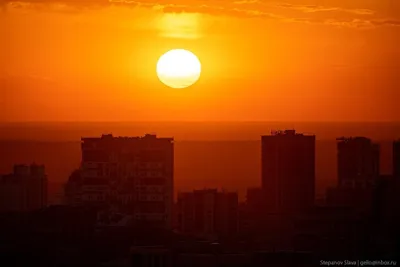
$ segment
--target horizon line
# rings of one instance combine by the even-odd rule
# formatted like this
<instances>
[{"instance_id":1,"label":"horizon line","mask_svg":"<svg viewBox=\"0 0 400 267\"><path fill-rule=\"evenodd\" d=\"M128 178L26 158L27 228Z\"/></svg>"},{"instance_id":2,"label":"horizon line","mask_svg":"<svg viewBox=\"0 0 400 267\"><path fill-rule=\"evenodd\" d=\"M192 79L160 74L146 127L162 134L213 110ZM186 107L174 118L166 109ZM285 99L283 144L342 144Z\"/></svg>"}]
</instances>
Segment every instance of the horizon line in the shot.
<instances>
[{"instance_id":1,"label":"horizon line","mask_svg":"<svg viewBox=\"0 0 400 267\"><path fill-rule=\"evenodd\" d=\"M348 121L332 120L320 121L322 120L308 121L307 120L301 121L294 121L286 120L288 121L278 120L86 120L82 121L68 120L54 121L56 120L45 120L41 121L35 120L29 120L25 121L0 121L0 125L2 124L35 123L400 123L400 121L370 121L354 120Z\"/></svg>"}]
</instances>

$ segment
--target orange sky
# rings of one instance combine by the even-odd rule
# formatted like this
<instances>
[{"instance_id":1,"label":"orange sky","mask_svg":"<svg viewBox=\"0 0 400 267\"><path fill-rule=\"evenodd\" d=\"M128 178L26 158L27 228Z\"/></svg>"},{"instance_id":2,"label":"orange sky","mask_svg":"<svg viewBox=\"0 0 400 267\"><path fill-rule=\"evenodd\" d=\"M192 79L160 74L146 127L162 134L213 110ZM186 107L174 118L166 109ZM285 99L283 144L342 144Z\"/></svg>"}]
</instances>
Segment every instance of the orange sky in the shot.
<instances>
[{"instance_id":1,"label":"orange sky","mask_svg":"<svg viewBox=\"0 0 400 267\"><path fill-rule=\"evenodd\" d=\"M395 121L400 119L399 103L400 93L400 0L287 0L282 1L256 0L231 1L225 0L165 0L153 1L59 0L27 0L19 2L0 0L0 121L113 121L158 120L177 121L181 120L320 121ZM203 72L199 81L194 87L182 90L170 89L160 83L155 72L157 59L165 52L175 48L185 48L195 53L201 59Z\"/></svg>"}]
</instances>

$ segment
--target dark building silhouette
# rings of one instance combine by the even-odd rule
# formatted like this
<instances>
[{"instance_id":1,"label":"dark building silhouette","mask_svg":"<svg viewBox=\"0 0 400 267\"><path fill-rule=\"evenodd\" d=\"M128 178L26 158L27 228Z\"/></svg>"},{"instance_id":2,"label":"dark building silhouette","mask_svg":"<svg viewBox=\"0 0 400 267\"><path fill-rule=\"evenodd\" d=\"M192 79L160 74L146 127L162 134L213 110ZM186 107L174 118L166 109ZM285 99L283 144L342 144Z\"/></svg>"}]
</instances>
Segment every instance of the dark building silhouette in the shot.
<instances>
[{"instance_id":1,"label":"dark building silhouette","mask_svg":"<svg viewBox=\"0 0 400 267\"><path fill-rule=\"evenodd\" d=\"M366 187L377 179L379 175L380 157L378 144L374 144L370 139L363 137L357 137L343 138L345 137L336 139L339 141L337 145L337 162L339 187Z\"/></svg>"},{"instance_id":2,"label":"dark building silhouette","mask_svg":"<svg viewBox=\"0 0 400 267\"><path fill-rule=\"evenodd\" d=\"M393 142L393 173L395 178L400 179L400 139L398 140Z\"/></svg>"},{"instance_id":3,"label":"dark building silhouette","mask_svg":"<svg viewBox=\"0 0 400 267\"><path fill-rule=\"evenodd\" d=\"M173 138L159 138L155 135L148 134L143 137L114 137L110 135L103 135L99 138L82 138L82 160L80 170L75 171L70 177L65 189L67 203L71 205L96 205L102 207L107 207L115 212L120 212L132 215L134 221L150 223L168 228L172 228L173 184L174 150Z\"/></svg>"},{"instance_id":4,"label":"dark building silhouette","mask_svg":"<svg viewBox=\"0 0 400 267\"><path fill-rule=\"evenodd\" d=\"M238 194L233 192L220 192L216 189L207 189L203 190L195 190L191 192L178 193L177 209L178 221L178 230L183 233L200 236L208 237L212 238L218 236L226 236L236 234L238 229Z\"/></svg>"},{"instance_id":5,"label":"dark building silhouette","mask_svg":"<svg viewBox=\"0 0 400 267\"><path fill-rule=\"evenodd\" d=\"M96 247L96 243L92 243L96 218L96 211L81 207L59 206L50 206L43 209L31 212L17 213L6 213L0 214L0 236L1 260L11 266L99 266L93 264L99 257L98 253L93 257L90 251L92 248Z\"/></svg>"},{"instance_id":6,"label":"dark building silhouette","mask_svg":"<svg viewBox=\"0 0 400 267\"><path fill-rule=\"evenodd\" d=\"M251 206L260 206L262 203L264 194L262 188L256 187L252 188L248 188L247 190L246 199L247 204L248 204Z\"/></svg>"},{"instance_id":7,"label":"dark building silhouette","mask_svg":"<svg viewBox=\"0 0 400 267\"><path fill-rule=\"evenodd\" d=\"M1 176L0 177L0 211L2 212L6 211L23 212L27 212L41 209L47 206L47 177L45 173L45 167L42 165L31 164L33 165L15 165L14 168L13 173Z\"/></svg>"},{"instance_id":8,"label":"dark building silhouette","mask_svg":"<svg viewBox=\"0 0 400 267\"><path fill-rule=\"evenodd\" d=\"M390 175L381 175L375 188L373 199L373 204L370 229L369 233L372 238L374 244L373 251L382 258L391 259L398 258L399 252L398 254L400 235L400 231L398 226L400 222L400 180Z\"/></svg>"},{"instance_id":9,"label":"dark building silhouette","mask_svg":"<svg viewBox=\"0 0 400 267\"><path fill-rule=\"evenodd\" d=\"M268 212L277 213L292 213L302 212L312 207L314 203L315 193L315 135L306 135L298 133L294 130L286 130L274 132L270 135L266 136L262 136L262 186L265 196L265 204Z\"/></svg>"},{"instance_id":10,"label":"dark building silhouette","mask_svg":"<svg viewBox=\"0 0 400 267\"><path fill-rule=\"evenodd\" d=\"M240 205L239 214L240 214L239 223L239 229L241 233L248 234L256 232L258 230L263 228L264 224L263 220L260 220L260 213L264 213L264 192L261 187L256 187L254 188L248 188L246 195L246 201Z\"/></svg>"},{"instance_id":11,"label":"dark building silhouette","mask_svg":"<svg viewBox=\"0 0 400 267\"><path fill-rule=\"evenodd\" d=\"M363 241L362 237L368 233L368 229L366 229L365 224L362 217L355 213L353 209L348 207L320 206L315 206L314 209L307 213L293 219L293 230L292 243L295 250L306 251L313 251L313 254L320 255L319 259L332 257L335 258L345 258L349 259L357 255L362 252Z\"/></svg>"},{"instance_id":12,"label":"dark building silhouette","mask_svg":"<svg viewBox=\"0 0 400 267\"><path fill-rule=\"evenodd\" d=\"M374 195L376 190L376 186L380 176L380 171L379 167L380 163L380 150L379 145L375 144L369 139L365 137L355 137L345 138L338 138L337 150L338 186L335 188L329 188L327 192L327 204L337 206L344 206L353 208L358 212L369 214L373 208Z\"/></svg>"}]
</instances>

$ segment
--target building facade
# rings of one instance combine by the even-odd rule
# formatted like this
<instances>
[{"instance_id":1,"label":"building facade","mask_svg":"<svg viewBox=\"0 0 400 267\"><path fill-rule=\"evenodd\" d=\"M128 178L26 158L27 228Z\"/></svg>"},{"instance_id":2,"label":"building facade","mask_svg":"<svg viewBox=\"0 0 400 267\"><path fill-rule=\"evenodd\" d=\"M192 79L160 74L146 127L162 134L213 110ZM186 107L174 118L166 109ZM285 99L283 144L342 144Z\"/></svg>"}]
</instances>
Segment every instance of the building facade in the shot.
<instances>
[{"instance_id":1,"label":"building facade","mask_svg":"<svg viewBox=\"0 0 400 267\"><path fill-rule=\"evenodd\" d=\"M334 206L348 207L352 208L357 212L369 215L372 211L374 198L373 198L377 183L380 176L380 152L379 145L374 143L369 139L365 137L351 137L347 138L343 137L337 139L337 162L338 182L337 187L327 189L327 204Z\"/></svg>"},{"instance_id":2,"label":"building facade","mask_svg":"<svg viewBox=\"0 0 400 267\"><path fill-rule=\"evenodd\" d=\"M206 189L204 190L197 190L190 192L179 193L177 202L178 230L183 233L204 236L226 236L236 234L238 229L238 194L234 192L220 192L216 189Z\"/></svg>"},{"instance_id":3,"label":"building facade","mask_svg":"<svg viewBox=\"0 0 400 267\"><path fill-rule=\"evenodd\" d=\"M395 178L400 179L400 139L398 140L393 142L393 173Z\"/></svg>"},{"instance_id":4,"label":"building facade","mask_svg":"<svg viewBox=\"0 0 400 267\"><path fill-rule=\"evenodd\" d=\"M110 135L104 135L99 138L82 138L82 159L80 169L72 174L66 186L65 190L67 203L73 205L98 205L133 215L134 220L138 222L153 223L170 229L172 225L174 149L173 138L159 138L155 135L148 134L143 137L114 137Z\"/></svg>"},{"instance_id":5,"label":"building facade","mask_svg":"<svg viewBox=\"0 0 400 267\"><path fill-rule=\"evenodd\" d=\"M239 229L240 233L248 234L252 232L260 232L259 229L261 229L266 225L261 215L264 211L264 193L261 187L254 187L252 188L248 188L246 194L246 201L240 205L239 214Z\"/></svg>"},{"instance_id":6,"label":"building facade","mask_svg":"<svg viewBox=\"0 0 400 267\"><path fill-rule=\"evenodd\" d=\"M47 177L45 173L45 167L42 165L31 164L33 165L15 165L14 168L13 173L1 176L0 179L0 212L28 212L41 209L47 206Z\"/></svg>"},{"instance_id":7,"label":"building facade","mask_svg":"<svg viewBox=\"0 0 400 267\"><path fill-rule=\"evenodd\" d=\"M298 133L294 130L286 130L274 132L270 135L266 136L262 136L262 188L264 192L265 200L265 207L268 213L285 213L302 212L310 208L314 205L315 193L315 135L306 135Z\"/></svg>"},{"instance_id":8,"label":"building facade","mask_svg":"<svg viewBox=\"0 0 400 267\"><path fill-rule=\"evenodd\" d=\"M353 188L368 187L374 183L379 176L380 172L380 160L379 145L373 143L370 139L363 137L352 137L348 138L338 138L337 153L338 187L348 187Z\"/></svg>"}]
</instances>

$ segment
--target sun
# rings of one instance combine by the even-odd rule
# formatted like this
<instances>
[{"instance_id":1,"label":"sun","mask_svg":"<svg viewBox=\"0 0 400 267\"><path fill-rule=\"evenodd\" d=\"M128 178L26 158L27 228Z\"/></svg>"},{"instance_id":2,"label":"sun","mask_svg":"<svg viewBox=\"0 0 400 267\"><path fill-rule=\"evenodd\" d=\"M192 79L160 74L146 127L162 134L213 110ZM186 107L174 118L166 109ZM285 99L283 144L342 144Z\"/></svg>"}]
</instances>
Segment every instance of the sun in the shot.
<instances>
[{"instance_id":1,"label":"sun","mask_svg":"<svg viewBox=\"0 0 400 267\"><path fill-rule=\"evenodd\" d=\"M201 71L201 64L199 60L196 55L189 51L184 49L175 49L167 52L160 57L158 61L156 71L157 75L161 82L170 87L179 89L188 87L192 85L197 82L200 77Z\"/></svg>"}]
</instances>

